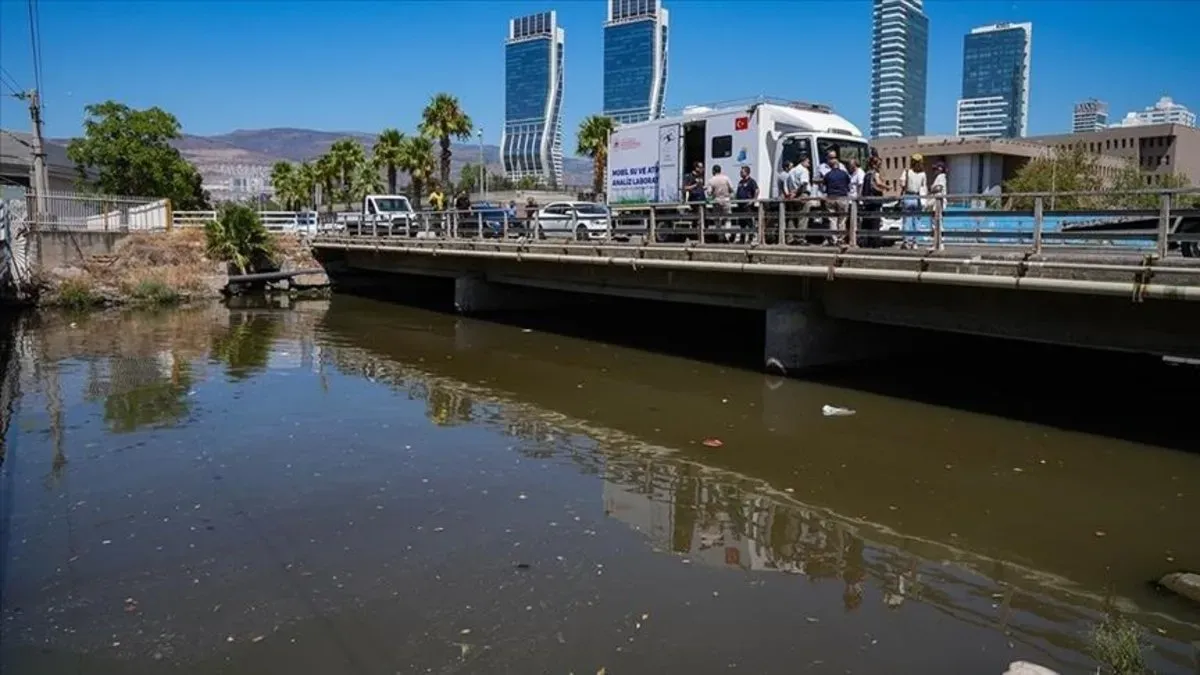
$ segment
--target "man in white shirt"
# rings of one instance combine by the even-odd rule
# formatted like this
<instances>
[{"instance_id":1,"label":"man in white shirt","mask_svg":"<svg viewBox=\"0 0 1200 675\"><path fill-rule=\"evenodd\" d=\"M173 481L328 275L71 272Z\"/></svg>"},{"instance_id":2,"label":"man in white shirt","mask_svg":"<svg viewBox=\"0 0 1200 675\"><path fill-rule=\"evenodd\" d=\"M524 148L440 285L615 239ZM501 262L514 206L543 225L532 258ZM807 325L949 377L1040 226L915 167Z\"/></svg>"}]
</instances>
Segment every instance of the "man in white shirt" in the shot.
<instances>
[{"instance_id":1,"label":"man in white shirt","mask_svg":"<svg viewBox=\"0 0 1200 675\"><path fill-rule=\"evenodd\" d=\"M865 171L861 168L857 159L850 159L848 163L848 171L851 177L850 196L853 199L862 196L862 189L865 178Z\"/></svg>"},{"instance_id":2,"label":"man in white shirt","mask_svg":"<svg viewBox=\"0 0 1200 675\"><path fill-rule=\"evenodd\" d=\"M811 160L805 155L796 164L789 173L788 181L793 190L790 199L795 201L786 208L794 214L805 213L812 209L812 204L807 198L815 194L815 187L812 183L810 170ZM794 221L790 227L807 227L807 219L801 218L798 222ZM790 235L783 237L784 243L792 243L794 238ZM793 218L800 218L797 214Z\"/></svg>"}]
</instances>

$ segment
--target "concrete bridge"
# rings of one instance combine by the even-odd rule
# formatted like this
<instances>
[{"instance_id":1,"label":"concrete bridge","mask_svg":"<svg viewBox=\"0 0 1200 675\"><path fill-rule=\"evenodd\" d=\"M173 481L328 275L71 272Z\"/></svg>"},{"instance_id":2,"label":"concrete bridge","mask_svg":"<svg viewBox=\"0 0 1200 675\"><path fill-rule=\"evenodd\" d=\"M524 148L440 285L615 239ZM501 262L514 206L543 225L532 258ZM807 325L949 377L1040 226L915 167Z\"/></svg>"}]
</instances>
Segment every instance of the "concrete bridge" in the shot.
<instances>
[{"instance_id":1,"label":"concrete bridge","mask_svg":"<svg viewBox=\"0 0 1200 675\"><path fill-rule=\"evenodd\" d=\"M918 250L704 244L682 245L610 241L582 242L326 235L313 238L314 251L335 283L361 273L453 278L455 307L463 313L551 308L579 301L578 293L762 310L766 327L764 363L790 372L874 355L918 337L910 329L934 330L1164 356L1200 358L1200 260L1112 249L1106 250L1060 247L1035 253L1010 246L954 245Z\"/></svg>"}]
</instances>

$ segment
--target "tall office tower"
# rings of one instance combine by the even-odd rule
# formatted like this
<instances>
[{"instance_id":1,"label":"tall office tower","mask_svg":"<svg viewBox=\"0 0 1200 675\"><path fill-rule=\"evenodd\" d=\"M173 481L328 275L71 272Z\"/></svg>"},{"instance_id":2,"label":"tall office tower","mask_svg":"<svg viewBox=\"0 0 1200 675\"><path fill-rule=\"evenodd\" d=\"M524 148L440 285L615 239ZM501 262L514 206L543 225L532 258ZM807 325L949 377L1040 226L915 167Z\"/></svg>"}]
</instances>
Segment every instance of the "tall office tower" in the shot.
<instances>
[{"instance_id":1,"label":"tall office tower","mask_svg":"<svg viewBox=\"0 0 1200 675\"><path fill-rule=\"evenodd\" d=\"M550 11L510 20L506 49L505 76L505 124L501 144L501 155L506 175L515 181L530 176L545 185L560 186L563 178L561 105L564 81L563 69L564 31L557 23L556 12Z\"/></svg>"},{"instance_id":2,"label":"tall office tower","mask_svg":"<svg viewBox=\"0 0 1200 675\"><path fill-rule=\"evenodd\" d=\"M872 65L870 100L870 133L873 138L917 136L925 134L926 80L928 39L928 19L924 13L922 0L873 0Z\"/></svg>"},{"instance_id":3,"label":"tall office tower","mask_svg":"<svg viewBox=\"0 0 1200 675\"><path fill-rule=\"evenodd\" d=\"M1024 137L1027 132L1030 83L1031 23L1010 24L1006 23L974 28L964 39L962 93L957 105L957 135L985 138L1005 138Z\"/></svg>"},{"instance_id":4,"label":"tall office tower","mask_svg":"<svg viewBox=\"0 0 1200 675\"><path fill-rule=\"evenodd\" d=\"M1073 115L1072 133L1084 133L1104 130L1108 125L1108 104L1095 98L1075 104Z\"/></svg>"},{"instance_id":5,"label":"tall office tower","mask_svg":"<svg viewBox=\"0 0 1200 675\"><path fill-rule=\"evenodd\" d=\"M605 24L604 37L603 113L621 123L638 122L662 116L664 104L668 67L668 11L661 6L661 0L608 0L608 18Z\"/></svg>"}]
</instances>

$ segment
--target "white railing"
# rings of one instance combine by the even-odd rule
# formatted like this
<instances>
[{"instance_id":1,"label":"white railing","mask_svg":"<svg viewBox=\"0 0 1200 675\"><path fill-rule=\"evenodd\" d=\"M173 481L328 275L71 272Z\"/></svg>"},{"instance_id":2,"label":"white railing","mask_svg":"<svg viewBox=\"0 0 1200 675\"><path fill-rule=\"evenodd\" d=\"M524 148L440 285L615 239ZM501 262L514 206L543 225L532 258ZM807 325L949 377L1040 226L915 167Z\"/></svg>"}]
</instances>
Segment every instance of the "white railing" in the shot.
<instances>
[{"instance_id":1,"label":"white railing","mask_svg":"<svg viewBox=\"0 0 1200 675\"><path fill-rule=\"evenodd\" d=\"M318 223L317 211L309 211L291 212L285 211L260 211L259 216L264 226L270 231L287 232L316 232ZM172 226L178 228L201 227L217 218L217 211L177 211L172 214Z\"/></svg>"}]
</instances>

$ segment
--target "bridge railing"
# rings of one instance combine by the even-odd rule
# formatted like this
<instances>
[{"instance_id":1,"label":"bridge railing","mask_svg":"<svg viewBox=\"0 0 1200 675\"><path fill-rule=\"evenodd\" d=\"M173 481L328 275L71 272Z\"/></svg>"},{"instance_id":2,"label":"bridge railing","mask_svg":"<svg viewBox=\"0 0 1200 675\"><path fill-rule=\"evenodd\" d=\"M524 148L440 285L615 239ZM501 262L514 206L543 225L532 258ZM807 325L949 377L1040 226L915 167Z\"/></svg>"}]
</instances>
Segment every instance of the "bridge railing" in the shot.
<instances>
[{"instance_id":1,"label":"bridge railing","mask_svg":"<svg viewBox=\"0 0 1200 675\"><path fill-rule=\"evenodd\" d=\"M263 224L268 230L280 232L314 233L318 232L318 214L314 211L301 211L297 212L281 211L260 211L259 215ZM217 219L217 211L209 210L207 211L176 211L172 213L171 225L177 228L204 227L207 223Z\"/></svg>"},{"instance_id":2,"label":"bridge railing","mask_svg":"<svg viewBox=\"0 0 1200 675\"><path fill-rule=\"evenodd\" d=\"M459 239L500 238L599 240L628 241L644 245L729 246L773 246L836 245L848 248L894 246L937 249L950 245L999 247L1036 253L1050 247L1104 249L1116 252L1143 252L1164 257L1177 250L1190 257L1200 256L1200 189L1090 192L936 195L907 199L897 196L839 199L816 196L789 200L768 199L724 202L611 204L598 214L594 205L580 209L570 205L540 210L531 217L514 217L506 211L418 212L402 224L365 222L344 231L346 235Z\"/></svg>"}]
</instances>

